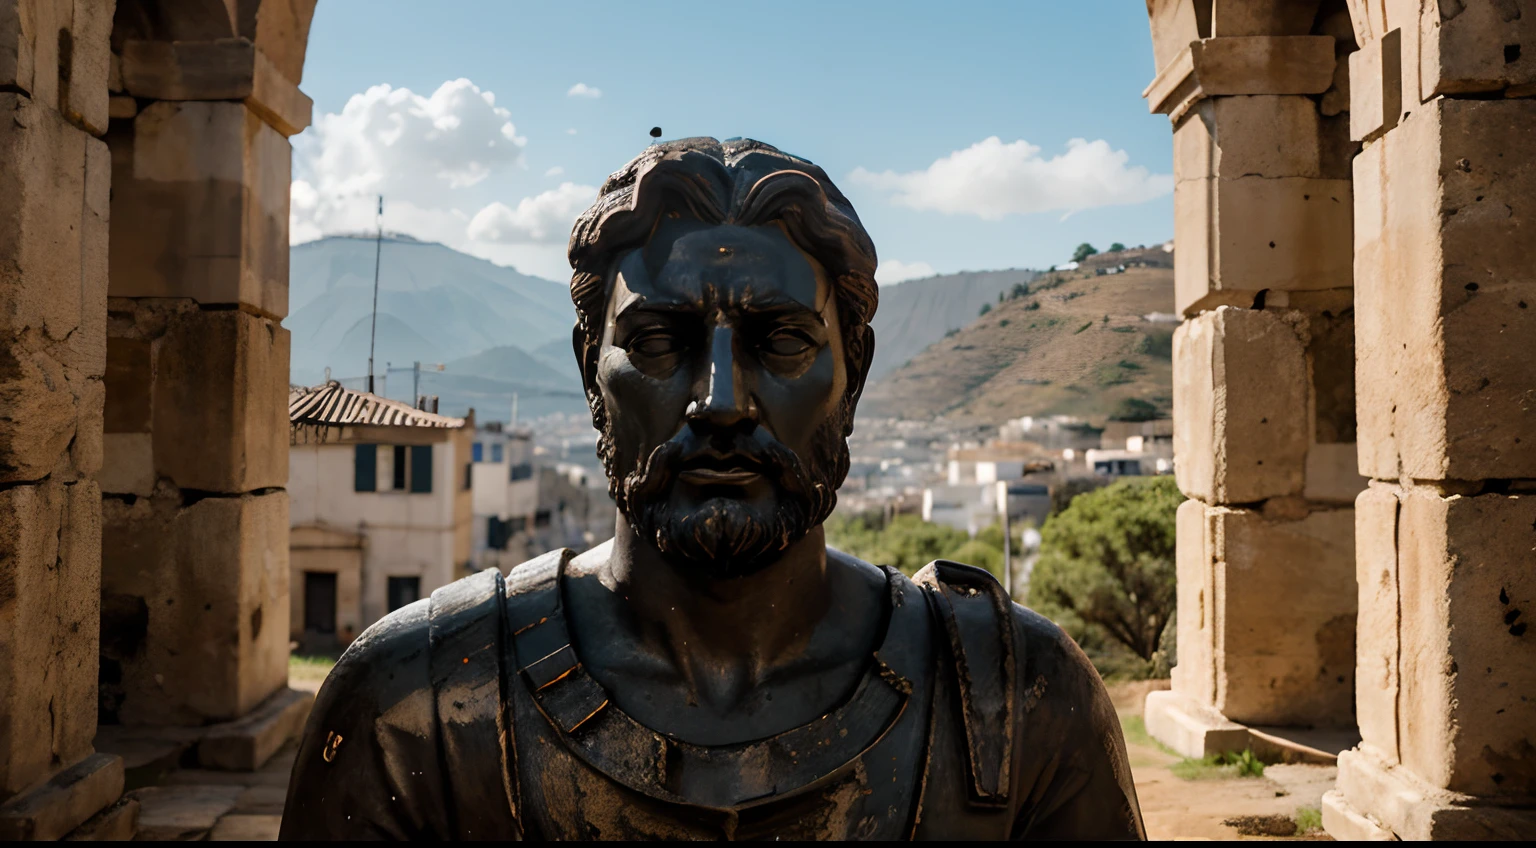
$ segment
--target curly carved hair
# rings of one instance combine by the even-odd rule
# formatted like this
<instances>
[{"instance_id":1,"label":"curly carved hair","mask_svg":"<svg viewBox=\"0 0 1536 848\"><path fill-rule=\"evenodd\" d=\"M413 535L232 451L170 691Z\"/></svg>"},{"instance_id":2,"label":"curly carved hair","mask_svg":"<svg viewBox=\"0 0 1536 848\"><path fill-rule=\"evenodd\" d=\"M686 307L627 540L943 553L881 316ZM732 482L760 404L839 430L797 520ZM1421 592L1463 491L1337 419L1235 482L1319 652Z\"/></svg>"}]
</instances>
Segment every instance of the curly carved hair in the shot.
<instances>
[{"instance_id":1,"label":"curly carved hair","mask_svg":"<svg viewBox=\"0 0 1536 848\"><path fill-rule=\"evenodd\" d=\"M823 265L833 283L849 373L862 376L874 336L868 325L879 303L874 273L878 262L874 245L848 200L817 165L755 140L694 137L653 145L607 179L593 205L576 220L567 248L572 269L571 294L578 317L576 329L580 364L587 379L587 397L597 429L605 435L598 448L606 464L610 460L604 404L592 378L601 341L612 267L620 254L644 244L663 213L682 209L703 222L749 226L780 222L795 244ZM842 412L844 436L851 432L855 396L852 390L844 400Z\"/></svg>"}]
</instances>

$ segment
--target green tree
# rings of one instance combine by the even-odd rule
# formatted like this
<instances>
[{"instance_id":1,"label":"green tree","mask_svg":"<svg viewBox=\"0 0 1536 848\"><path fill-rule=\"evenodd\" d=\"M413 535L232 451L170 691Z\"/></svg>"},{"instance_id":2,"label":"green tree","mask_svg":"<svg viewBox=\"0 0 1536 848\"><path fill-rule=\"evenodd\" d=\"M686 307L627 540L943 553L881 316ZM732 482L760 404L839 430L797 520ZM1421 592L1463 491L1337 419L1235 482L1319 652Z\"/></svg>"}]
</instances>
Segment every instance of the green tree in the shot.
<instances>
[{"instance_id":1,"label":"green tree","mask_svg":"<svg viewBox=\"0 0 1536 848\"><path fill-rule=\"evenodd\" d=\"M1137 398L1123 398L1116 404L1109 417L1112 420L1131 422L1140 422L1156 420L1161 416L1156 404Z\"/></svg>"},{"instance_id":2,"label":"green tree","mask_svg":"<svg viewBox=\"0 0 1536 848\"><path fill-rule=\"evenodd\" d=\"M1113 242L1108 249L1108 252L1118 252L1126 250L1126 246L1122 243L1118 242Z\"/></svg>"},{"instance_id":3,"label":"green tree","mask_svg":"<svg viewBox=\"0 0 1536 848\"><path fill-rule=\"evenodd\" d=\"M1079 245L1075 250L1072 257L1072 261L1080 263L1090 257L1097 254L1099 251L1090 244L1085 242Z\"/></svg>"},{"instance_id":4,"label":"green tree","mask_svg":"<svg viewBox=\"0 0 1536 848\"><path fill-rule=\"evenodd\" d=\"M991 304L987 303L983 303L980 308L979 312L979 316L983 316L989 313L992 309Z\"/></svg>"},{"instance_id":5,"label":"green tree","mask_svg":"<svg viewBox=\"0 0 1536 848\"><path fill-rule=\"evenodd\" d=\"M1042 531L1041 554L1030 579L1029 606L1057 621L1081 642L1092 643L1107 637L1150 665L1165 627L1173 617L1175 605L1175 512L1183 498L1171 476L1123 479L1107 487L1077 496L1065 510L1048 519Z\"/></svg>"},{"instance_id":6,"label":"green tree","mask_svg":"<svg viewBox=\"0 0 1536 848\"><path fill-rule=\"evenodd\" d=\"M1028 289L1027 284L1020 282L1014 284L1009 294L1009 299L1018 299L1028 295Z\"/></svg>"}]
</instances>

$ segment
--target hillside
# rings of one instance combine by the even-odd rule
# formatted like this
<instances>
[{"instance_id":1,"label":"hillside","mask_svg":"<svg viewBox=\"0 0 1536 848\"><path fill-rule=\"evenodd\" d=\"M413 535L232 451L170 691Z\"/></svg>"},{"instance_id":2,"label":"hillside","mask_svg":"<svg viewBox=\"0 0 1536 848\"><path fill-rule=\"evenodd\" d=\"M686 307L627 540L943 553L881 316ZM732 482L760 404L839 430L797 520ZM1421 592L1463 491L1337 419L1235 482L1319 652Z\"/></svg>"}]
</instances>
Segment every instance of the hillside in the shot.
<instances>
[{"instance_id":1,"label":"hillside","mask_svg":"<svg viewBox=\"0 0 1536 848\"><path fill-rule=\"evenodd\" d=\"M992 303L989 311L868 387L861 403L860 414L924 419L939 416L992 425L1017 416L1060 413L1091 417L1108 415L1126 397L1149 401L1165 412L1171 408L1171 336L1175 325L1165 318L1149 322L1145 315L1174 312L1172 267L1131 267L1123 273L1097 277L1094 270L1125 259L1113 255L1095 259L1077 271L1049 273L1031 283L1027 296Z\"/></svg>"},{"instance_id":2,"label":"hillside","mask_svg":"<svg viewBox=\"0 0 1536 848\"><path fill-rule=\"evenodd\" d=\"M879 305L872 324L876 337L876 349L870 377L873 381L895 370L951 331L965 326L974 320L982 303L995 303L1000 293L1007 294L1015 285L1033 280L1039 272L1023 269L999 271L963 272L913 280L881 287Z\"/></svg>"},{"instance_id":3,"label":"hillside","mask_svg":"<svg viewBox=\"0 0 1536 848\"><path fill-rule=\"evenodd\" d=\"M379 314L375 361L381 371L387 361L398 367L417 360L445 362L507 344L526 350L568 336L575 317L566 285L530 276L447 248L401 236L389 236L383 240L379 264ZM290 315L283 323L292 333L291 381L310 385L322 379L326 366L338 377L365 376L372 304L375 248L374 239L339 235L296 246L290 252Z\"/></svg>"}]
</instances>

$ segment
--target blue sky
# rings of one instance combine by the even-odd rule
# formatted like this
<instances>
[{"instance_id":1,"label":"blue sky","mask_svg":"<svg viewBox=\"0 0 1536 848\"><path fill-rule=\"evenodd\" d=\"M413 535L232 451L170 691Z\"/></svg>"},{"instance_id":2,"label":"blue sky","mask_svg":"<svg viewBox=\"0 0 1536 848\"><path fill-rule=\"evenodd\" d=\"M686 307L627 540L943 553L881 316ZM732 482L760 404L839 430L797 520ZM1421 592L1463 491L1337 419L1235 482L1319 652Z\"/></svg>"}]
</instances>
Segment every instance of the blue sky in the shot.
<instances>
[{"instance_id":1,"label":"blue sky","mask_svg":"<svg viewBox=\"0 0 1536 848\"><path fill-rule=\"evenodd\" d=\"M882 280L918 273L1050 265L1064 260L1078 242L1155 243L1171 238L1171 136L1165 117L1150 115L1139 94L1154 73L1144 4L1123 0L1047 2L778 2L770 5L687 2L396 2L392 0L325 0L314 16L302 88L314 99L316 124L295 143L294 238L371 226L373 192L386 194L386 227L441 241L531 273L561 279L568 224L605 177L646 145L648 128L659 124L668 138L701 135L754 137L818 162L853 200L886 262Z\"/></svg>"}]
</instances>

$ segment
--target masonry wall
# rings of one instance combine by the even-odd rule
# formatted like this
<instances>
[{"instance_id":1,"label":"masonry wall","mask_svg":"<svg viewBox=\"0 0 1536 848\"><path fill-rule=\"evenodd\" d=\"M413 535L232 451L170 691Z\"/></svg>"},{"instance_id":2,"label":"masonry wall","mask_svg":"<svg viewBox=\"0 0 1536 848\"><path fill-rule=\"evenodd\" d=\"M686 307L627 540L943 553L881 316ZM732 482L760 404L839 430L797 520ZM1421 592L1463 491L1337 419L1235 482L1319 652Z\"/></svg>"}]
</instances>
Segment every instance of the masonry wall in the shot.
<instances>
[{"instance_id":1,"label":"masonry wall","mask_svg":"<svg viewBox=\"0 0 1536 848\"><path fill-rule=\"evenodd\" d=\"M280 322L287 313L289 137L309 122L309 100L297 89L311 4L251 4L232 19L167 9L158 18L140 5L126 8L116 21L109 88L112 229L106 335L100 696L104 723L198 725L242 717L286 685L289 622L287 396L290 337ZM264 30L296 26L297 46Z\"/></svg>"},{"instance_id":2,"label":"masonry wall","mask_svg":"<svg viewBox=\"0 0 1536 848\"><path fill-rule=\"evenodd\" d=\"M111 3L15 1L0 3L0 839L57 838L115 798L122 788L122 761L93 753L101 531L98 475L102 460L101 445L110 181L106 99ZM24 813L29 793L43 793L51 779L58 794L70 796L75 807L42 821Z\"/></svg>"}]
</instances>

